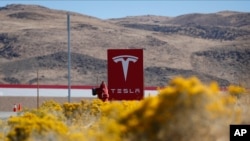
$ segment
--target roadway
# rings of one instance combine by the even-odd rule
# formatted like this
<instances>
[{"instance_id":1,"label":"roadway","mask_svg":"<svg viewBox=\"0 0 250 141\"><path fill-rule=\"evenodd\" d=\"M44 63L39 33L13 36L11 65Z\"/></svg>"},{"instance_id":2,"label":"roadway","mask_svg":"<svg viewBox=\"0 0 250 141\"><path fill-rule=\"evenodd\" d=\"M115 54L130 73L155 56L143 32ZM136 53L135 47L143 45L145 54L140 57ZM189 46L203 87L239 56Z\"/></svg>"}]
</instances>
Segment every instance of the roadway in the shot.
<instances>
[{"instance_id":1,"label":"roadway","mask_svg":"<svg viewBox=\"0 0 250 141\"><path fill-rule=\"evenodd\" d=\"M0 111L0 120L4 120L7 119L12 116L16 116L17 114L17 112L12 112Z\"/></svg>"}]
</instances>

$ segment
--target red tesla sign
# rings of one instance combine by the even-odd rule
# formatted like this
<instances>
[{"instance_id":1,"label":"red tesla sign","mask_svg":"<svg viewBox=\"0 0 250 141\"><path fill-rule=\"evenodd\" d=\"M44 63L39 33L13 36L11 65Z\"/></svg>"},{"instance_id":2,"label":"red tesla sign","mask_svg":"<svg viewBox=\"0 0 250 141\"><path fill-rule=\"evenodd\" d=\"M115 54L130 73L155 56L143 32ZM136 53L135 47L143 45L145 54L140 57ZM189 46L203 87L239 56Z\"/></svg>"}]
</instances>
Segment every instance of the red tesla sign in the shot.
<instances>
[{"instance_id":1,"label":"red tesla sign","mask_svg":"<svg viewBox=\"0 0 250 141\"><path fill-rule=\"evenodd\" d=\"M141 49L109 49L108 52L108 81L109 99L112 100L138 100L143 99L144 93L144 83L143 62L143 50Z\"/></svg>"}]
</instances>

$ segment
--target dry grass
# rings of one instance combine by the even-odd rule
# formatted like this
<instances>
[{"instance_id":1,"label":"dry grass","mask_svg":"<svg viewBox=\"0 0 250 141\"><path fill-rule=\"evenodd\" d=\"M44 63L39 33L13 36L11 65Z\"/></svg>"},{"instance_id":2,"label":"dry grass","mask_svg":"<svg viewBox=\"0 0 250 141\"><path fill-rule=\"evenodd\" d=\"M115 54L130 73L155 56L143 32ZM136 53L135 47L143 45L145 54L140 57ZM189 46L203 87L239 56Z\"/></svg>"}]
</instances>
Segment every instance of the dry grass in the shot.
<instances>
[{"instance_id":1,"label":"dry grass","mask_svg":"<svg viewBox=\"0 0 250 141\"><path fill-rule=\"evenodd\" d=\"M203 57L201 59L191 60L192 53L210 50L217 50L224 48L231 50L235 48L248 50L250 42L246 39L242 38L230 41L224 41L200 38L178 34L166 34L159 32L150 31L127 28L119 25L119 21L103 20L75 13L71 13L71 51L74 53L79 53L83 55L88 55L98 59L107 60L107 49L116 48L144 48L144 68L151 67L156 67L180 69L193 71L194 73L199 72L205 75L209 75L210 81L215 77L229 81L231 83L235 83L236 79L232 78L232 70L240 74L240 70L231 66L227 68L223 67L224 62L217 64ZM20 66L24 64L27 59L48 55L63 51L67 53L67 25L66 12L48 9L35 6L25 7L25 12L38 13L44 16L43 19L33 20L29 19L13 18L7 16L14 13L23 12L22 5L20 9L1 11L0 18L0 33L7 33L9 38L14 37L18 40L10 43L13 48L20 56L12 59L1 58L0 65L7 65L11 62L19 61ZM72 67L74 74L82 77L74 77L72 81L79 82L84 81L84 84L91 84L95 83L94 77L100 74L96 72L102 72L101 77L106 79L106 68L98 68L95 73L87 69L83 77ZM123 21L138 23L148 23L152 24L155 20L160 21L159 25L165 23L170 19L167 17L162 17L142 16L142 17L119 19ZM49 73L43 74L46 78L55 78L49 82L41 79L41 83L49 83L53 82L60 83L62 79L60 77L65 75L65 70L54 69L50 70ZM0 78L3 83L9 83L2 80L6 77L15 77L25 83L29 80L33 79L31 74L26 79L24 75L17 75L23 70L17 70L13 71L9 71L9 75L1 76ZM153 85L158 86L159 82L151 81L153 78L148 75L146 78L146 85ZM244 80L249 80L249 75L242 74ZM46 73L49 68L40 68L42 72ZM6 72L5 68L0 68L0 72ZM0 49L4 47L4 44L0 42ZM164 79L160 79L161 83L167 83ZM209 67L204 67L206 63L210 63ZM95 67L95 61L91 64ZM194 62L199 66L193 66ZM36 63L31 64L36 67ZM242 69L247 69L247 65ZM216 66L216 71L213 71ZM48 61L47 64L52 63ZM78 80L82 78L85 80ZM163 74L167 76L169 74Z\"/></svg>"}]
</instances>

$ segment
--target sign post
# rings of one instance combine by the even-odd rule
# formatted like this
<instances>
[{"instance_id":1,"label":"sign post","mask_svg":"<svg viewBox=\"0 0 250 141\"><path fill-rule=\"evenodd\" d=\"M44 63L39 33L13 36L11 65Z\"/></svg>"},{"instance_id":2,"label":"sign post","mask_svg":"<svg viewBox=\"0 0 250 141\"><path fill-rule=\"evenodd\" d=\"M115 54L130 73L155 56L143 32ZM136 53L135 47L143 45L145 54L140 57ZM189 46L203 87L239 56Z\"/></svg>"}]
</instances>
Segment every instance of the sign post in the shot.
<instances>
[{"instance_id":1,"label":"sign post","mask_svg":"<svg viewBox=\"0 0 250 141\"><path fill-rule=\"evenodd\" d=\"M109 100L139 100L143 99L144 95L144 81L143 60L143 50L141 49L109 49L108 52L108 82Z\"/></svg>"}]
</instances>

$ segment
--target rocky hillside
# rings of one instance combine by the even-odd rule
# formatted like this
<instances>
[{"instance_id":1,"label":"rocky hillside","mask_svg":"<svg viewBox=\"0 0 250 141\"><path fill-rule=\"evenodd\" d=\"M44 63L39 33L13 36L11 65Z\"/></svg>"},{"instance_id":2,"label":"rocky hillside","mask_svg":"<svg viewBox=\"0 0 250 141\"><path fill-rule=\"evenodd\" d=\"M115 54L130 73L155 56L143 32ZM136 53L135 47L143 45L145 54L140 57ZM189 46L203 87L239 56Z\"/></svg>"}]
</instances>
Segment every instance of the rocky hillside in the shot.
<instances>
[{"instance_id":1,"label":"rocky hillside","mask_svg":"<svg viewBox=\"0 0 250 141\"><path fill-rule=\"evenodd\" d=\"M178 75L187 76L198 76L203 82L217 81L222 85L227 85L231 83L240 84L249 87L250 81L250 41L248 40L250 36L250 13L245 13L226 11L209 14L193 14L183 15L176 17L168 17L149 15L143 16L127 17L116 19L103 20L85 15L66 11L55 10L35 5L15 5L9 5L0 8L0 83L8 83L35 84L37 79L36 75L38 69L39 75L39 83L44 84L67 84L67 12L71 14L71 24L72 78L72 84L83 85L94 85L103 80L107 82L107 49L122 48L143 48L144 52L144 62L145 86L161 86L166 85L169 80Z\"/></svg>"}]
</instances>

